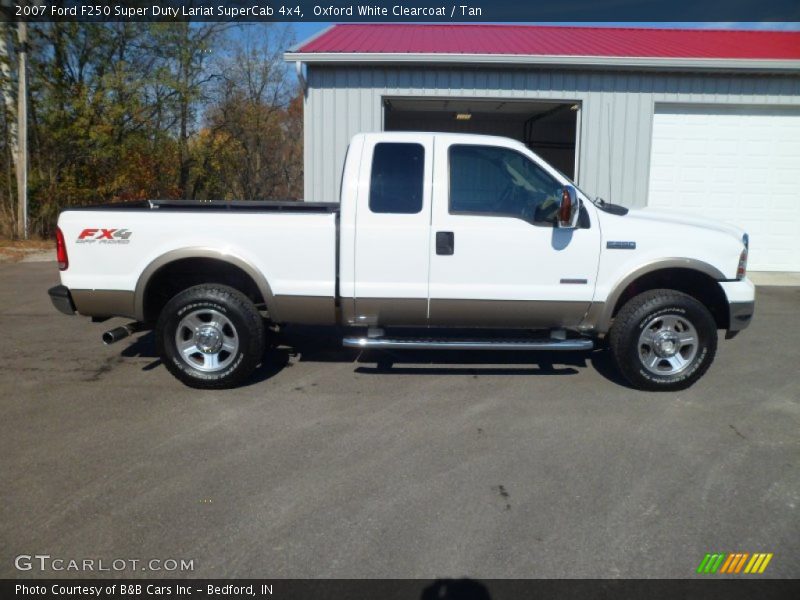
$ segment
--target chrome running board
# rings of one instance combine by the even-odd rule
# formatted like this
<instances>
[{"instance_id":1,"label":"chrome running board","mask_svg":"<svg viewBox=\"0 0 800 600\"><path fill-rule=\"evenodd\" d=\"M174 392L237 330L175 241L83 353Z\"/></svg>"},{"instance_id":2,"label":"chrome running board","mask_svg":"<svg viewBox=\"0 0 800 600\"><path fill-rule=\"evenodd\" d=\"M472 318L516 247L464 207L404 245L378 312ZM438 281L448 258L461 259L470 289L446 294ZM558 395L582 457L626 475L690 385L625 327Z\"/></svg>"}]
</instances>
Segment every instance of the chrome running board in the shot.
<instances>
[{"instance_id":1,"label":"chrome running board","mask_svg":"<svg viewBox=\"0 0 800 600\"><path fill-rule=\"evenodd\" d=\"M595 343L590 339L509 339L449 339L362 337L344 337L343 346L351 348L374 349L407 349L411 350L432 349L457 350L512 350L527 351L534 350L557 351L580 351L593 349Z\"/></svg>"}]
</instances>

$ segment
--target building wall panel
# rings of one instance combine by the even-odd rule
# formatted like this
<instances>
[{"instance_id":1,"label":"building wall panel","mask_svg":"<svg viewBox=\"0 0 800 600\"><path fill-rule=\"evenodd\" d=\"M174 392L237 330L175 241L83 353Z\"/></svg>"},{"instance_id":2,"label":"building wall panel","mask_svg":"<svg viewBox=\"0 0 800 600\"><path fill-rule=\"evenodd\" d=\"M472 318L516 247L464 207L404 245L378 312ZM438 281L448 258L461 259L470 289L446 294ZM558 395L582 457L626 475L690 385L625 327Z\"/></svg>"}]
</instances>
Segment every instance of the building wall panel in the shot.
<instances>
[{"instance_id":1,"label":"building wall panel","mask_svg":"<svg viewBox=\"0 0 800 600\"><path fill-rule=\"evenodd\" d=\"M350 138L357 133L380 131L383 126L383 98L388 96L505 98L577 101L582 104L578 183L587 193L632 207L647 205L653 115L656 103L689 103L800 106L800 75L612 71L527 68L469 67L434 65L405 66L310 65L307 72L308 86L305 109L305 199L312 201L334 201L338 199L342 165Z\"/></svg>"}]
</instances>

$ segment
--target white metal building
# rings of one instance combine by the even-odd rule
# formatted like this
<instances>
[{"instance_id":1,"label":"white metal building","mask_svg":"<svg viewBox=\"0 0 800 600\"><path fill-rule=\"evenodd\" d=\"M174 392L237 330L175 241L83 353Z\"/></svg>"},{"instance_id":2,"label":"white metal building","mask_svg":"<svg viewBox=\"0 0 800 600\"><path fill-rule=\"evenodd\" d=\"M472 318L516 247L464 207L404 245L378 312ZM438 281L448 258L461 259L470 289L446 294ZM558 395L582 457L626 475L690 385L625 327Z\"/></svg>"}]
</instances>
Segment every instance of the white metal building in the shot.
<instances>
[{"instance_id":1,"label":"white metal building","mask_svg":"<svg viewBox=\"0 0 800 600\"><path fill-rule=\"evenodd\" d=\"M295 61L305 88L305 198L316 202L338 199L341 170L348 142L354 133L387 130L460 131L506 135L520 140L572 178L588 193L628 206L679 210L736 223L751 233L751 270L800 271L800 54L800 32L786 32L463 25L380 25L338 25L288 51L285 59Z\"/></svg>"}]
</instances>

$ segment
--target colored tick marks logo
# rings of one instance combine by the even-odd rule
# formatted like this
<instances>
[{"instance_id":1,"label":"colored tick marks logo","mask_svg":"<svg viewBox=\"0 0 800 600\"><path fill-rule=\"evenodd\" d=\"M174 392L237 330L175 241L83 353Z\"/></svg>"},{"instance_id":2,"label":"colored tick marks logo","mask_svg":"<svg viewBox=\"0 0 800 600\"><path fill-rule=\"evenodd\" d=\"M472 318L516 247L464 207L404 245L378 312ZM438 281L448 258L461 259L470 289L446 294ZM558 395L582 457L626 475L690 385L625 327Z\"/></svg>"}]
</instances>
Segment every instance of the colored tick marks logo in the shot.
<instances>
[{"instance_id":1,"label":"colored tick marks logo","mask_svg":"<svg viewBox=\"0 0 800 600\"><path fill-rule=\"evenodd\" d=\"M773 553L707 553L695 571L699 574L763 574L773 556Z\"/></svg>"},{"instance_id":2,"label":"colored tick marks logo","mask_svg":"<svg viewBox=\"0 0 800 600\"><path fill-rule=\"evenodd\" d=\"M77 238L76 243L89 243L112 244L129 244L132 231L125 229L88 228L82 231Z\"/></svg>"}]
</instances>

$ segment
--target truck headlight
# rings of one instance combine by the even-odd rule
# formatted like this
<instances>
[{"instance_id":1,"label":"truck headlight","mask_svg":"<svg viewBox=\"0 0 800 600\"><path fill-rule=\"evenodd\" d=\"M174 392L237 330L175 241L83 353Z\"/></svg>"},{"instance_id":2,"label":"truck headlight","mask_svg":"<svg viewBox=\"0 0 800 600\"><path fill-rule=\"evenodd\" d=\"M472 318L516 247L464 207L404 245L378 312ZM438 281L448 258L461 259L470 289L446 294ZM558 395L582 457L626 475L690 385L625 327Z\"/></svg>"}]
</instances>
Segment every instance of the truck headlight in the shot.
<instances>
[{"instance_id":1,"label":"truck headlight","mask_svg":"<svg viewBox=\"0 0 800 600\"><path fill-rule=\"evenodd\" d=\"M745 233L743 236L742 240L744 247L740 255L736 276L736 280L741 280L745 277L746 273L747 262L749 249L749 236Z\"/></svg>"}]
</instances>

